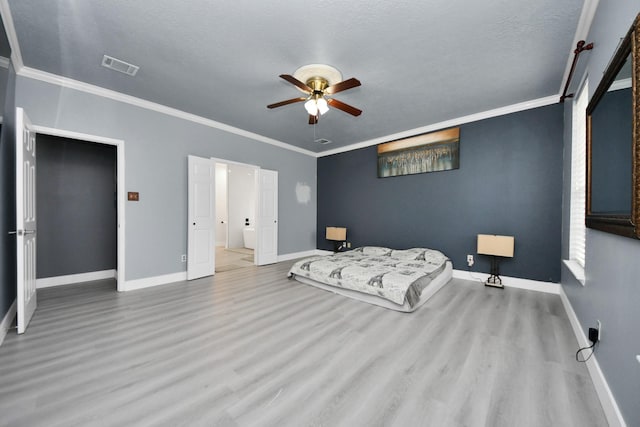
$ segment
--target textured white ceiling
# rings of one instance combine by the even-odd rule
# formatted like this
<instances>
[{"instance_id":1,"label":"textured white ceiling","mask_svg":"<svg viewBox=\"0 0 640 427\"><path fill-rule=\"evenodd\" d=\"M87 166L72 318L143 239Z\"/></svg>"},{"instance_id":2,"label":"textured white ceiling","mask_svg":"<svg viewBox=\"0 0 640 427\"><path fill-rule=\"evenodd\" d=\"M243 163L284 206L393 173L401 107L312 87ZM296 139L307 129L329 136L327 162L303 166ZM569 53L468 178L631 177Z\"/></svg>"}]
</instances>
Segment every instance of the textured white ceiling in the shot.
<instances>
[{"instance_id":1,"label":"textured white ceiling","mask_svg":"<svg viewBox=\"0 0 640 427\"><path fill-rule=\"evenodd\" d=\"M328 150L475 113L553 95L559 92L582 6L583 0L497 0L483 1L427 0L419 1L325 0L307 1L187 0L179 2L167 0L9 0L24 65L176 108L313 151ZM314 132L301 103L270 110L265 105L300 95L294 87L277 77L280 73L292 74L299 66L312 63L326 63L339 69L345 78L358 77L363 86L337 94L336 98L365 111L357 118L334 109L322 117L314 133L334 143L322 146L313 142ZM100 67L103 53L141 66L135 78Z\"/></svg>"}]
</instances>

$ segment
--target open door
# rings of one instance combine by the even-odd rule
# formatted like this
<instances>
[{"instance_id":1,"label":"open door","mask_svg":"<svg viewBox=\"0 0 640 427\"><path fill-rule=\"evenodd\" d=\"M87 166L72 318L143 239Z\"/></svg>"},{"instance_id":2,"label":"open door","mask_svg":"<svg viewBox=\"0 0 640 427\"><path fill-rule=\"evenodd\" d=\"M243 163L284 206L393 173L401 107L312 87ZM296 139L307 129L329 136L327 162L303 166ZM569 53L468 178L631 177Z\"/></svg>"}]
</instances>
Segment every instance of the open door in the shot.
<instances>
[{"instance_id":1,"label":"open door","mask_svg":"<svg viewBox=\"0 0 640 427\"><path fill-rule=\"evenodd\" d=\"M35 149L36 135L31 124L22 108L16 108L16 231L17 243L16 247L17 255L17 334L24 333L37 307L36 280L36 166L36 153Z\"/></svg>"},{"instance_id":2,"label":"open door","mask_svg":"<svg viewBox=\"0 0 640 427\"><path fill-rule=\"evenodd\" d=\"M259 191L258 198L257 245L258 247L256 253L258 265L272 264L277 262L278 246L278 172L274 171L258 169Z\"/></svg>"},{"instance_id":3,"label":"open door","mask_svg":"<svg viewBox=\"0 0 640 427\"><path fill-rule=\"evenodd\" d=\"M190 280L215 274L215 162L208 158L202 158L194 156L188 156L188 236L187 279Z\"/></svg>"}]
</instances>

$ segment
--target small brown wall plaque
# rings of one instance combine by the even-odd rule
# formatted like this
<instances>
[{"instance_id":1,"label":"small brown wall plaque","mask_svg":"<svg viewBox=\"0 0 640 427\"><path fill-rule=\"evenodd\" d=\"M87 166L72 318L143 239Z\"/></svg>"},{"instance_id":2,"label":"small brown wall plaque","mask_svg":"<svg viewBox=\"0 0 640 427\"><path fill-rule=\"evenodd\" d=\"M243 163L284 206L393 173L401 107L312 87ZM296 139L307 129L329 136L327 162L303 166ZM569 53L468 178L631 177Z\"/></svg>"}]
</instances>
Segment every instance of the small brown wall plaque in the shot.
<instances>
[{"instance_id":1,"label":"small brown wall plaque","mask_svg":"<svg viewBox=\"0 0 640 427\"><path fill-rule=\"evenodd\" d=\"M139 192L128 192L128 200L131 201L139 201Z\"/></svg>"}]
</instances>

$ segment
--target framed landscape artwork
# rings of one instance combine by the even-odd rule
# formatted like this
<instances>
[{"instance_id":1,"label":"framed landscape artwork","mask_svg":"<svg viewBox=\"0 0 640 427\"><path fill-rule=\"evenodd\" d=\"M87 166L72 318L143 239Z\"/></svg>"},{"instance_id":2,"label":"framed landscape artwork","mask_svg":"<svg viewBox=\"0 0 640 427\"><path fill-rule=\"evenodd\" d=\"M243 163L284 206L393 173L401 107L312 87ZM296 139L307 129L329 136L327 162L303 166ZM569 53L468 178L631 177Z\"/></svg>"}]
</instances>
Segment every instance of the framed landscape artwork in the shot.
<instances>
[{"instance_id":1,"label":"framed landscape artwork","mask_svg":"<svg viewBox=\"0 0 640 427\"><path fill-rule=\"evenodd\" d=\"M460 128L453 128L445 130L424 134L377 145L378 163L378 178L459 169L459 142Z\"/></svg>"}]
</instances>

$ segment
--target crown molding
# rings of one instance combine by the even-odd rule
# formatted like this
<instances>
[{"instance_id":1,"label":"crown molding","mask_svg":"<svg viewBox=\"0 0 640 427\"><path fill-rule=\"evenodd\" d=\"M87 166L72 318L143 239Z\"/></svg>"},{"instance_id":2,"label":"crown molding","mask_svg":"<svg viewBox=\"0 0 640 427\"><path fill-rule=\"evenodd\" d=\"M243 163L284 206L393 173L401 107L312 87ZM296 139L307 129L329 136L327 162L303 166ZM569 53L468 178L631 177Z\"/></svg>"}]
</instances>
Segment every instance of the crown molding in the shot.
<instances>
[{"instance_id":1,"label":"crown molding","mask_svg":"<svg viewBox=\"0 0 640 427\"><path fill-rule=\"evenodd\" d=\"M272 145L309 156L317 158L358 149L381 143L413 136L419 134L481 120L558 103L559 95L553 95L465 116L364 141L343 147L317 153L301 148L261 135L163 105L65 77L24 66L16 72L20 76L33 79L103 97L172 116Z\"/></svg>"},{"instance_id":2,"label":"crown molding","mask_svg":"<svg viewBox=\"0 0 640 427\"><path fill-rule=\"evenodd\" d=\"M552 95L546 97L515 104L444 121L421 127L361 142L344 147L318 153L317 157L322 157L354 150L391 141L409 137L433 131L456 126L512 113L545 106L558 103L559 95Z\"/></svg>"},{"instance_id":3,"label":"crown molding","mask_svg":"<svg viewBox=\"0 0 640 427\"><path fill-rule=\"evenodd\" d=\"M571 45L571 50L567 58L567 62L563 76L563 77L560 83L559 93L562 93L570 71L573 60L573 53L578 41L585 40L588 44L587 38L600 0L585 0L578 23L572 44Z\"/></svg>"},{"instance_id":4,"label":"crown molding","mask_svg":"<svg viewBox=\"0 0 640 427\"><path fill-rule=\"evenodd\" d=\"M21 52L19 45L17 36L14 25L10 8L7 0L0 0L0 14L5 30L5 32L11 48L11 60L16 71L24 66L23 64Z\"/></svg>"},{"instance_id":5,"label":"crown molding","mask_svg":"<svg viewBox=\"0 0 640 427\"><path fill-rule=\"evenodd\" d=\"M625 79L617 80L613 82L610 86L608 91L613 91L630 88L632 87L632 78L627 78Z\"/></svg>"},{"instance_id":6,"label":"crown molding","mask_svg":"<svg viewBox=\"0 0 640 427\"><path fill-rule=\"evenodd\" d=\"M23 67L16 72L20 76L33 79L103 97L135 106L175 117L210 127L289 150L313 157L315 157L316 153L280 141L209 119L156 103L97 86L28 67Z\"/></svg>"}]
</instances>

